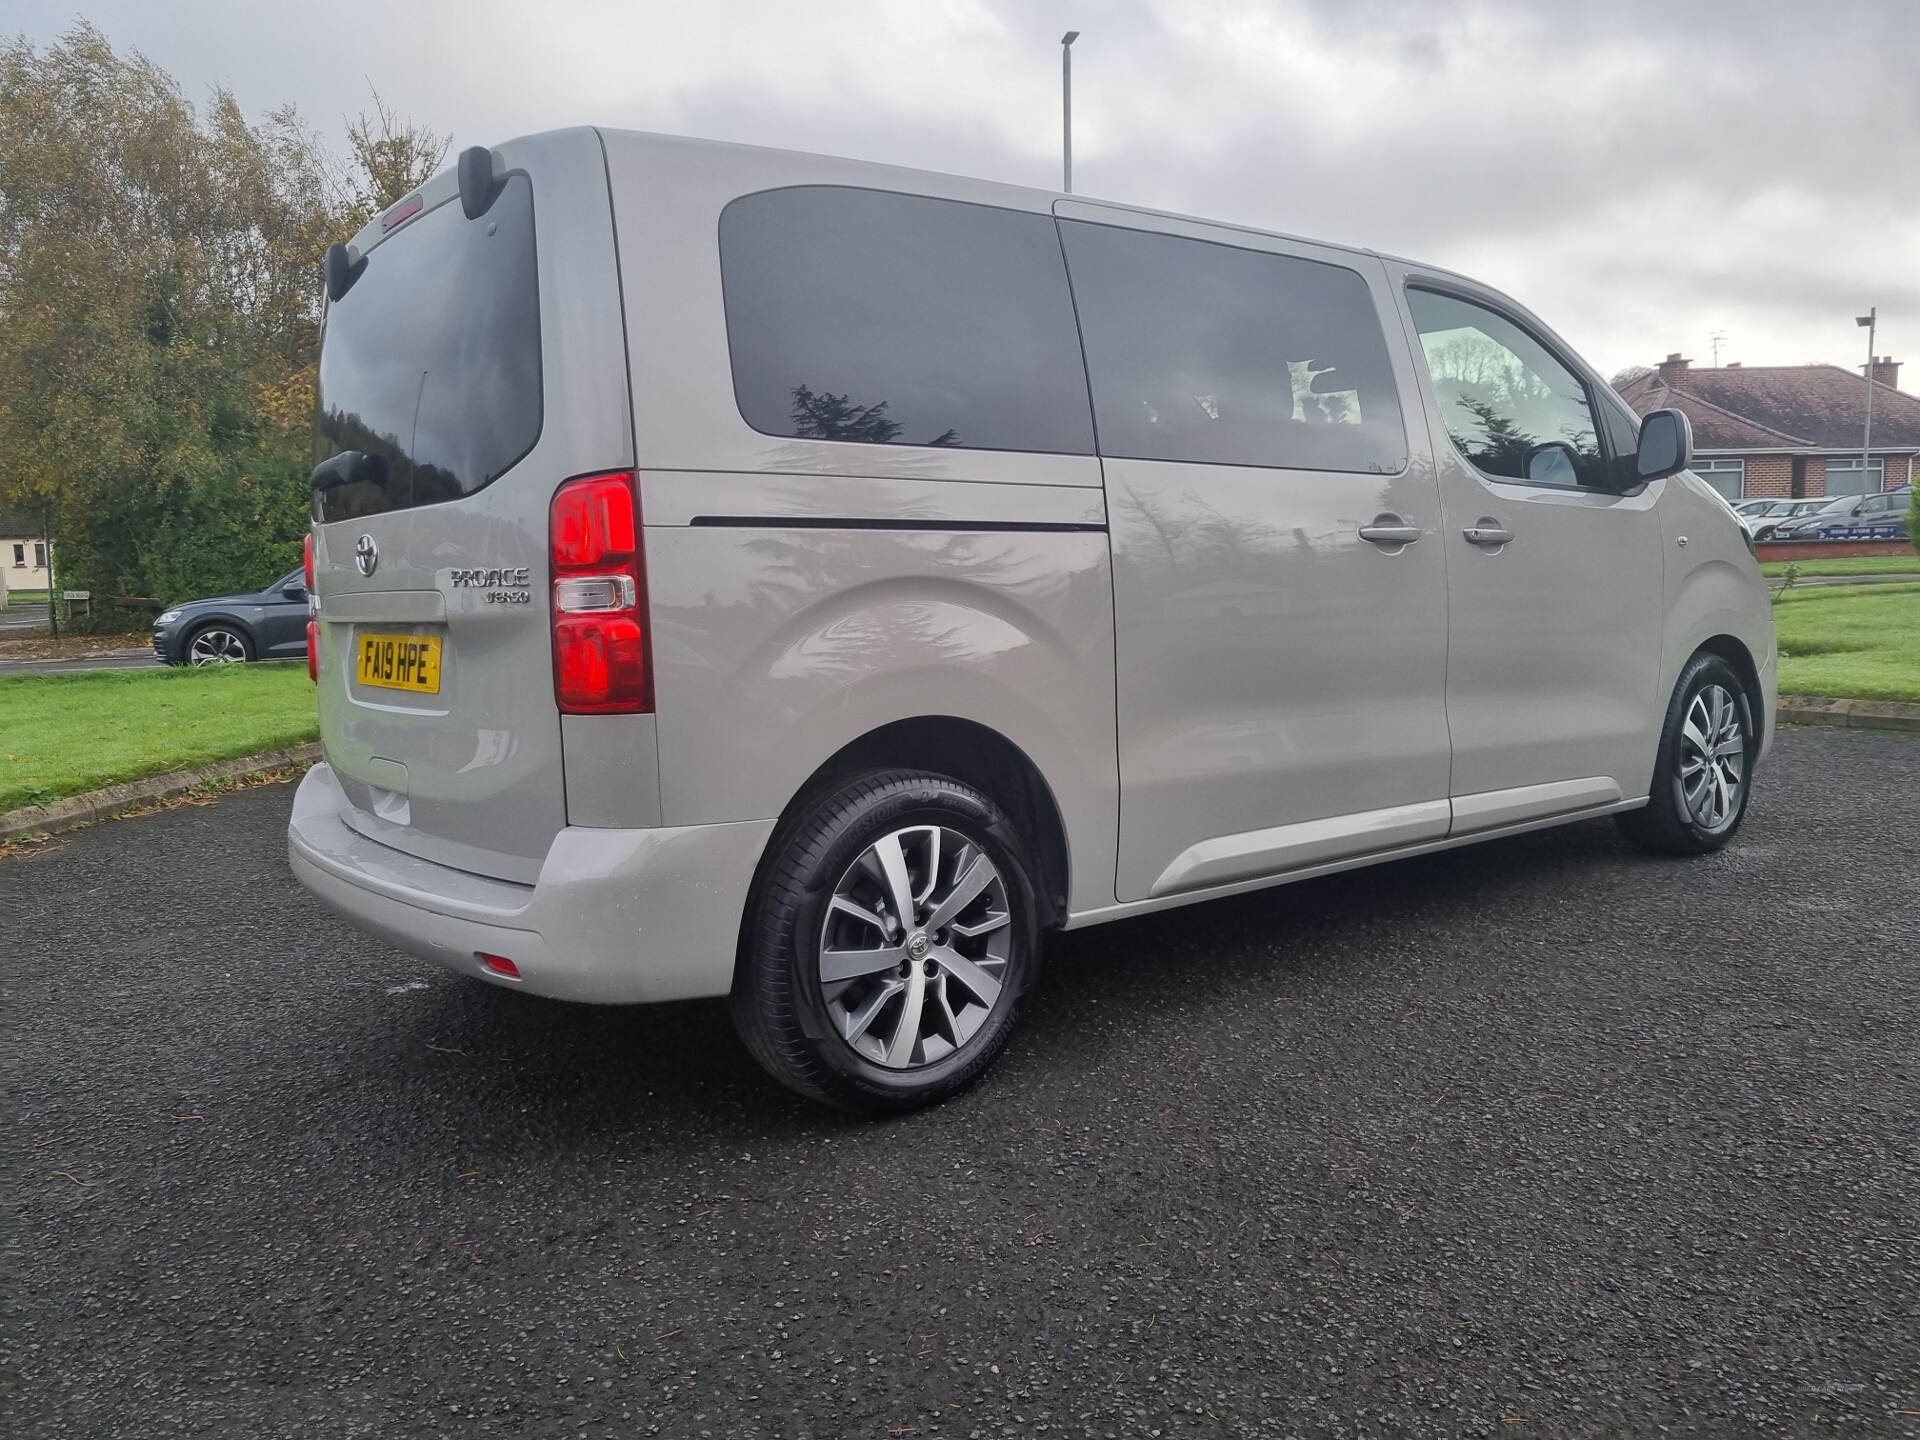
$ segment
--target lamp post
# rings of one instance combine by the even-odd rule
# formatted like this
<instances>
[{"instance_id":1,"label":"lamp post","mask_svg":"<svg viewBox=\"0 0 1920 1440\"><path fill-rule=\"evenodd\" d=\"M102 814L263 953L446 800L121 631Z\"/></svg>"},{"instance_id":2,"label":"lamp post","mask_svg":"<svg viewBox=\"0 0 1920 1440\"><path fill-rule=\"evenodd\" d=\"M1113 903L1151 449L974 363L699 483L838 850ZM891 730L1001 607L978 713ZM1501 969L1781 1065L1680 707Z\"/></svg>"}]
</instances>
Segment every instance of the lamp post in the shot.
<instances>
[{"instance_id":1,"label":"lamp post","mask_svg":"<svg viewBox=\"0 0 1920 1440\"><path fill-rule=\"evenodd\" d=\"M1870 470L1871 431L1873 407L1873 376L1876 339L1877 307L1871 307L1867 316L1856 317L1856 325L1869 329L1869 343L1867 363L1865 370L1866 390L1862 461L1862 494L1866 495Z\"/></svg>"},{"instance_id":2,"label":"lamp post","mask_svg":"<svg viewBox=\"0 0 1920 1440\"><path fill-rule=\"evenodd\" d=\"M1080 31L1070 30L1064 34L1061 41L1062 53L1063 150L1063 191L1072 193L1071 88L1071 46L1079 37Z\"/></svg>"}]
</instances>

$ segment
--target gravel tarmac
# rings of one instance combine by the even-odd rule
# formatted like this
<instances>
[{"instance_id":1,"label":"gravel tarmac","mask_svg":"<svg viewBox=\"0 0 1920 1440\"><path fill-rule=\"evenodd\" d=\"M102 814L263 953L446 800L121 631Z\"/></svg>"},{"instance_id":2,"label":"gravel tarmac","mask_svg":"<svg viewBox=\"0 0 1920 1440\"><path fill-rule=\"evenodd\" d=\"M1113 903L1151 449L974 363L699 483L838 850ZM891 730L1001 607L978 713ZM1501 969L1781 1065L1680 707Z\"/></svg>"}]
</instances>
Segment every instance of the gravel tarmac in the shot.
<instances>
[{"instance_id":1,"label":"gravel tarmac","mask_svg":"<svg viewBox=\"0 0 1920 1440\"><path fill-rule=\"evenodd\" d=\"M820 1111L765 1080L738 1046L719 1002L614 1011L539 1001L436 972L339 923L293 884L283 853L290 787L273 785L81 832L0 865L0 1423L6 1436L733 1436L766 1437L1920 1433L1920 741L1886 734L1785 731L1735 844L1698 861L1649 859L1594 822L1057 937L1010 1050L980 1088L931 1113L875 1124Z\"/></svg>"}]
</instances>

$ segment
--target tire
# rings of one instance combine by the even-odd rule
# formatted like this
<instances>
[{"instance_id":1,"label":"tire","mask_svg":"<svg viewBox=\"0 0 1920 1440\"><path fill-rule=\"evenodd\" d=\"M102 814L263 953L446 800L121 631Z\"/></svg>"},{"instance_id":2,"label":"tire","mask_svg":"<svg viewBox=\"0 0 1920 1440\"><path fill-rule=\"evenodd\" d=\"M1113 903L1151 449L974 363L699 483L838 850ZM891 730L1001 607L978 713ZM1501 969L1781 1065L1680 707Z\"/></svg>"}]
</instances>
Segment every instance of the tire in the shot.
<instances>
[{"instance_id":1,"label":"tire","mask_svg":"<svg viewBox=\"0 0 1920 1440\"><path fill-rule=\"evenodd\" d=\"M1723 847L1740 827L1749 801L1757 739L1747 690L1732 666L1717 654L1697 653L1683 669L1665 717L1647 807L1616 815L1617 826L1632 842L1656 854L1699 855ZM1719 775L1701 774L1701 738L1716 758L1709 768ZM1736 756L1725 749L1736 736L1740 745Z\"/></svg>"},{"instance_id":2,"label":"tire","mask_svg":"<svg viewBox=\"0 0 1920 1440\"><path fill-rule=\"evenodd\" d=\"M216 621L197 628L188 636L182 647L182 663L195 668L216 664L245 663L255 659L255 650L252 641L240 627L226 622Z\"/></svg>"},{"instance_id":3,"label":"tire","mask_svg":"<svg viewBox=\"0 0 1920 1440\"><path fill-rule=\"evenodd\" d=\"M1003 811L987 796L946 776L891 769L848 778L803 808L776 831L748 910L731 1000L734 1023L749 1051L772 1076L800 1093L843 1110L868 1115L902 1113L949 1097L978 1079L1002 1050L1037 967L1039 934L1032 865L1026 845ZM899 925L896 877L903 882L914 925Z\"/></svg>"}]
</instances>

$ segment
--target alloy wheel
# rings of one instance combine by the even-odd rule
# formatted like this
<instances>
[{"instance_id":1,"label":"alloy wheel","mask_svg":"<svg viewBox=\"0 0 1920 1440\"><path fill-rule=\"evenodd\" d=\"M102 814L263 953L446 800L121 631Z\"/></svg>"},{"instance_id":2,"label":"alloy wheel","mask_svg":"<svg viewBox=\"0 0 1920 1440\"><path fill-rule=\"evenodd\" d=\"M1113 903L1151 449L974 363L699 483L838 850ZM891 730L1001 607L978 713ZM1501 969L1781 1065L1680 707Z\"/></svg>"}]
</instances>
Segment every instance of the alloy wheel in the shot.
<instances>
[{"instance_id":1,"label":"alloy wheel","mask_svg":"<svg viewBox=\"0 0 1920 1440\"><path fill-rule=\"evenodd\" d=\"M1695 694L1688 706L1680 734L1674 783L1680 806L1698 827L1711 834L1729 827L1739 815L1746 778L1746 737L1736 699L1722 685L1708 684Z\"/></svg>"},{"instance_id":2,"label":"alloy wheel","mask_svg":"<svg viewBox=\"0 0 1920 1440\"><path fill-rule=\"evenodd\" d=\"M830 897L819 938L819 979L828 1014L845 1043L867 1060L892 1069L913 1070L947 1058L977 1035L1000 1001L1015 934L1005 881L980 844L950 826L924 825L895 830L872 843L848 867Z\"/></svg>"},{"instance_id":3,"label":"alloy wheel","mask_svg":"<svg viewBox=\"0 0 1920 1440\"><path fill-rule=\"evenodd\" d=\"M212 628L197 633L190 642L188 657L190 664L197 667L213 664L243 663L247 658L245 642L238 634L226 629Z\"/></svg>"}]
</instances>

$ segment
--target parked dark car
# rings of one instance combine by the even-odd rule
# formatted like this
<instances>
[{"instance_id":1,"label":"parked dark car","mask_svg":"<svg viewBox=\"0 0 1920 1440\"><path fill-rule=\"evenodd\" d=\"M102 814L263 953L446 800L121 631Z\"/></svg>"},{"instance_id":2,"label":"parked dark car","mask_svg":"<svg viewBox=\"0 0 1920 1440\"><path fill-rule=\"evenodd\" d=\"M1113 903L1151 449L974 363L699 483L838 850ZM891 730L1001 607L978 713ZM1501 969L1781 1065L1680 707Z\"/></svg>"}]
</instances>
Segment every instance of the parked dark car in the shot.
<instances>
[{"instance_id":1,"label":"parked dark car","mask_svg":"<svg viewBox=\"0 0 1920 1440\"><path fill-rule=\"evenodd\" d=\"M1748 502L1735 510L1756 541L1774 538L1780 526L1790 520L1801 518L1825 508L1829 501L1823 498Z\"/></svg>"},{"instance_id":2,"label":"parked dark car","mask_svg":"<svg viewBox=\"0 0 1920 1440\"><path fill-rule=\"evenodd\" d=\"M1909 534L1907 516L1912 489L1907 486L1891 491L1836 497L1823 508L1807 516L1781 523L1772 534L1775 540L1842 539L1907 539Z\"/></svg>"},{"instance_id":3,"label":"parked dark car","mask_svg":"<svg viewBox=\"0 0 1920 1440\"><path fill-rule=\"evenodd\" d=\"M308 597L302 570L296 569L261 593L196 600L169 609L156 619L153 634L154 653L164 663L196 666L270 659L291 659L305 656Z\"/></svg>"}]
</instances>

